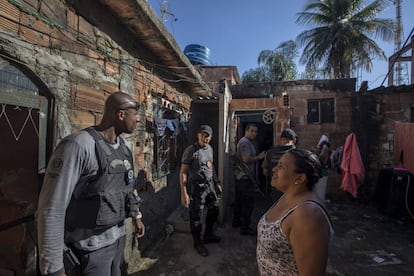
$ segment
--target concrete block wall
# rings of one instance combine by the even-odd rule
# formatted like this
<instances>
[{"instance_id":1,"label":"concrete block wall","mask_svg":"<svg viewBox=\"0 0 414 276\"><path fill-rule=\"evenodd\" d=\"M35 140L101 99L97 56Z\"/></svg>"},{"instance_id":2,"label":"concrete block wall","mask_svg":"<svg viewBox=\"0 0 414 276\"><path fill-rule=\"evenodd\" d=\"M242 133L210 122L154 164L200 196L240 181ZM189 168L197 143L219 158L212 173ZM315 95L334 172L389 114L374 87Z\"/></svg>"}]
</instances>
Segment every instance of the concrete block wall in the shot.
<instances>
[{"instance_id":1,"label":"concrete block wall","mask_svg":"<svg viewBox=\"0 0 414 276\"><path fill-rule=\"evenodd\" d=\"M328 136L333 149L342 145L345 141L346 137L351 131L351 116L344 116L344 114L351 114L350 93L327 91L306 91L287 91L290 99L290 105L292 108L292 127L296 132L299 137L299 146L310 150L317 151L316 145L323 133ZM313 124L307 123L308 107L307 103L309 99L327 99L329 98L333 98L335 103L335 119L333 123Z\"/></svg>"}]
</instances>

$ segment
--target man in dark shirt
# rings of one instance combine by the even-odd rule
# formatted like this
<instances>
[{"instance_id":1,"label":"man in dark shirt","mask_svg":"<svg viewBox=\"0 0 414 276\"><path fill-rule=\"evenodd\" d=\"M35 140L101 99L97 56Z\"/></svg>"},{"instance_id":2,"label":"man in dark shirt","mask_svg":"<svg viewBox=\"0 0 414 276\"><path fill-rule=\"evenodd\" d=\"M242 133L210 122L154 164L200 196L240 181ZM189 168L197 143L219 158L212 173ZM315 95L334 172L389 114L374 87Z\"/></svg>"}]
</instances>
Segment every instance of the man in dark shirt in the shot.
<instances>
[{"instance_id":1,"label":"man in dark shirt","mask_svg":"<svg viewBox=\"0 0 414 276\"><path fill-rule=\"evenodd\" d=\"M200 255L204 257L208 256L208 251L204 244L209 243L215 243L220 241L220 237L215 235L213 231L213 226L217 219L219 212L219 206L217 193L221 194L222 190L213 166L213 148L209 145L213 133L212 128L208 125L202 125L197 134L197 142L187 147L183 154L182 159L180 172L181 200L182 205L190 209L190 226L195 249ZM202 215L205 206L207 210L205 225L203 240L201 237L202 227Z\"/></svg>"},{"instance_id":2,"label":"man in dark shirt","mask_svg":"<svg viewBox=\"0 0 414 276\"><path fill-rule=\"evenodd\" d=\"M292 149L296 148L297 137L296 133L292 129L288 128L283 130L280 137L280 144L273 147L266 152L266 155L262 164L263 173L266 178L266 190L270 195L272 191L271 183L272 175L272 170L274 166L278 164L279 160L283 154ZM282 194L278 191L275 191L276 198L279 198Z\"/></svg>"}]
</instances>

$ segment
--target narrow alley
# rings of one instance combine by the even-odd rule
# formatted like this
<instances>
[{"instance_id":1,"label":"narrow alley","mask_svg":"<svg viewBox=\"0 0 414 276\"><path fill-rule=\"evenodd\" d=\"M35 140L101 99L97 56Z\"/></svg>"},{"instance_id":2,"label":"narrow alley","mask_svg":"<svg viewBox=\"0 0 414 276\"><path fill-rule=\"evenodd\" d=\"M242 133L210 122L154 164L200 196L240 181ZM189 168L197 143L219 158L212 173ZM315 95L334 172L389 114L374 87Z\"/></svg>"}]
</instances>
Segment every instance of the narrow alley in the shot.
<instances>
[{"instance_id":1,"label":"narrow alley","mask_svg":"<svg viewBox=\"0 0 414 276\"><path fill-rule=\"evenodd\" d=\"M363 204L345 196L328 201L327 206L335 225L335 236L330 249L327 271L327 275L363 275L367 276L396 275L412 275L414 267L414 219L397 219L386 216L376 210L375 206ZM258 275L255 255L256 237L239 235L238 230L227 224L217 227L217 233L222 236L222 241L218 244L207 244L210 254L207 258L199 256L193 249L191 235L182 231L176 231L163 241L152 252L143 253L143 262L137 264L135 276L144 275L158 275L162 276L171 275L183 276L188 275L194 276L209 275ZM272 202L258 197L256 207L253 215L256 223Z\"/></svg>"}]
</instances>

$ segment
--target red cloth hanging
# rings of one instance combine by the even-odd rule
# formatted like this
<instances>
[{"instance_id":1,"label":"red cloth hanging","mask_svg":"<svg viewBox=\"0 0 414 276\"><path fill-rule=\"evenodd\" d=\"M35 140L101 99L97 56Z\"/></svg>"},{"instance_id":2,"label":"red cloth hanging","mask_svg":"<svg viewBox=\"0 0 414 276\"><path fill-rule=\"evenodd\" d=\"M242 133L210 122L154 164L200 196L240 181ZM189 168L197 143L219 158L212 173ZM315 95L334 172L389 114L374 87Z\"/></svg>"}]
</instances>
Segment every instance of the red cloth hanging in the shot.
<instances>
[{"instance_id":1,"label":"red cloth hanging","mask_svg":"<svg viewBox=\"0 0 414 276\"><path fill-rule=\"evenodd\" d=\"M345 143L343 147L343 155L341 164L342 176L342 182L340 188L345 191L350 192L355 198L357 197L358 187L363 183L365 176L365 171L364 167L357 142L356 136L353 132L347 136Z\"/></svg>"}]
</instances>

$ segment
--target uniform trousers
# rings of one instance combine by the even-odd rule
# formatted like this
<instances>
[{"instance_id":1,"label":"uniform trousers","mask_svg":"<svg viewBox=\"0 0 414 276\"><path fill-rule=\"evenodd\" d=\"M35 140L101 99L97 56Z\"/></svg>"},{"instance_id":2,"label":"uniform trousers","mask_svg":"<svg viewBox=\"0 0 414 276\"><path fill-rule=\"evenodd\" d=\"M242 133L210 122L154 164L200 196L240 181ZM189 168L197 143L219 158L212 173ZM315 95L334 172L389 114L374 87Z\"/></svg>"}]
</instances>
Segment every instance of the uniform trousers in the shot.
<instances>
[{"instance_id":1,"label":"uniform trousers","mask_svg":"<svg viewBox=\"0 0 414 276\"><path fill-rule=\"evenodd\" d=\"M125 238L125 234L112 244L102 248L92 251L86 251L71 247L73 251L78 258L80 262L81 266L81 276L121 276L121 271L124 260L124 251L126 236ZM66 273L68 275L72 275L74 274Z\"/></svg>"},{"instance_id":2,"label":"uniform trousers","mask_svg":"<svg viewBox=\"0 0 414 276\"><path fill-rule=\"evenodd\" d=\"M189 208L190 214L190 226L193 239L195 245L202 243L201 235L202 229L202 223L201 219L205 207L207 210L205 225L204 236L207 236L213 234L213 226L217 219L219 212L219 205L218 200L216 195L213 191L214 188L207 186L210 184L198 184L196 183L191 185L190 191L191 199Z\"/></svg>"},{"instance_id":3,"label":"uniform trousers","mask_svg":"<svg viewBox=\"0 0 414 276\"><path fill-rule=\"evenodd\" d=\"M233 213L233 225L239 225L243 229L249 228L251 220L251 216L253 211L254 206L255 186L253 182L249 179L241 179L239 180L235 180L235 197Z\"/></svg>"}]
</instances>

